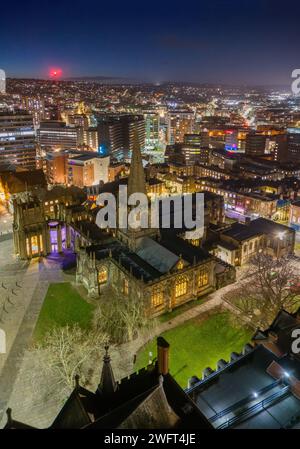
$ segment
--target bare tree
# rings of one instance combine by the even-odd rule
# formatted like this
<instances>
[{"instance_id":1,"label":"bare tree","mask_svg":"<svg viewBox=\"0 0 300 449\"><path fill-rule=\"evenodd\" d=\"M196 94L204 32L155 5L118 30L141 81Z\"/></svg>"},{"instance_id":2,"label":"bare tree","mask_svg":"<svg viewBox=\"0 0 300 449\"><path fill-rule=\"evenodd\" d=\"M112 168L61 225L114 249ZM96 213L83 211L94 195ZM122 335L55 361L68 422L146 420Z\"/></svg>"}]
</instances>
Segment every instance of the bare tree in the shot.
<instances>
[{"instance_id":1,"label":"bare tree","mask_svg":"<svg viewBox=\"0 0 300 449\"><path fill-rule=\"evenodd\" d=\"M107 288L102 292L102 296L94 315L94 325L95 329L108 335L111 342L116 344L131 341L138 336L139 332L148 330L153 326L154 321L147 317L144 300L131 293L127 295L117 292L111 288Z\"/></svg>"},{"instance_id":2,"label":"bare tree","mask_svg":"<svg viewBox=\"0 0 300 449\"><path fill-rule=\"evenodd\" d=\"M54 328L44 337L43 342L32 347L30 351L31 360L34 360L36 366L30 371L31 378L37 388L40 382L43 384L44 393L48 395L53 393L62 400L67 397L74 385L74 379L76 375L80 375L80 382L82 386L87 386L91 385L95 366L100 366L103 347L107 339L106 335L95 331L87 332L82 329L77 325L58 328ZM96 374L99 376L99 369Z\"/></svg>"},{"instance_id":3,"label":"bare tree","mask_svg":"<svg viewBox=\"0 0 300 449\"><path fill-rule=\"evenodd\" d=\"M282 309L292 312L296 311L300 305L300 283L299 270L296 265L295 261L287 257L276 259L264 253L257 253L250 263L249 269L243 279L239 288L224 295L224 299L230 302L236 306L246 318L250 319L252 324L256 327L265 328L271 324L278 312Z\"/></svg>"}]
</instances>

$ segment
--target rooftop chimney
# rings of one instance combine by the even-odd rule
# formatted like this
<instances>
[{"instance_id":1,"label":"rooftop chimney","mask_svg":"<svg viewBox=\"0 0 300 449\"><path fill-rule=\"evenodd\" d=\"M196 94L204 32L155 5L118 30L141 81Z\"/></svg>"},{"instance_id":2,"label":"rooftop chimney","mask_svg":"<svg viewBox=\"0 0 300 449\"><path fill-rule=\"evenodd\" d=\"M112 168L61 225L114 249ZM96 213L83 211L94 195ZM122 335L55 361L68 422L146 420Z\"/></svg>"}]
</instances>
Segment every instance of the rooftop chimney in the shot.
<instances>
[{"instance_id":1,"label":"rooftop chimney","mask_svg":"<svg viewBox=\"0 0 300 449\"><path fill-rule=\"evenodd\" d=\"M169 348L170 346L168 342L162 337L158 337L157 340L157 352L158 366L158 370L159 374L165 375L168 374L169 370Z\"/></svg>"}]
</instances>

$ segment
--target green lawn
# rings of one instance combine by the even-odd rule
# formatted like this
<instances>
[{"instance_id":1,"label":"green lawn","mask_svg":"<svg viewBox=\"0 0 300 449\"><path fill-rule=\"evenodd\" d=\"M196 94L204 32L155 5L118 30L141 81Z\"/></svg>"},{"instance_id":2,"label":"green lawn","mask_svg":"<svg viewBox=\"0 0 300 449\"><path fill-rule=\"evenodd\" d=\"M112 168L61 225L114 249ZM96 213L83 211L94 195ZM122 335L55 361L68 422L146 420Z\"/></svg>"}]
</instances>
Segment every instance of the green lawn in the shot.
<instances>
[{"instance_id":1,"label":"green lawn","mask_svg":"<svg viewBox=\"0 0 300 449\"><path fill-rule=\"evenodd\" d=\"M77 323L84 329L89 328L92 317L92 314L94 306L90 304L82 298L75 288L74 289L70 283L54 283L50 285L40 313L33 337L35 341L41 341L46 333L51 329L55 327L61 327Z\"/></svg>"},{"instance_id":2,"label":"green lawn","mask_svg":"<svg viewBox=\"0 0 300 449\"><path fill-rule=\"evenodd\" d=\"M182 387L186 387L188 378L195 374L201 379L202 370L209 366L215 370L217 361L222 358L229 361L231 351L240 352L245 344L249 341L254 332L244 327L235 327L230 321L230 317L229 313L224 311L208 316L205 320L193 319L178 327L162 334L165 339L170 343L170 371L177 381ZM156 339L145 346L137 355L137 360L135 368L139 369L148 364L150 350L156 358Z\"/></svg>"},{"instance_id":3,"label":"green lawn","mask_svg":"<svg viewBox=\"0 0 300 449\"><path fill-rule=\"evenodd\" d=\"M188 302L178 307L177 307L170 312L165 313L157 318L161 323L169 321L184 312L192 308L201 304L206 300L209 295L209 294L202 296L195 300L191 301Z\"/></svg>"}]
</instances>

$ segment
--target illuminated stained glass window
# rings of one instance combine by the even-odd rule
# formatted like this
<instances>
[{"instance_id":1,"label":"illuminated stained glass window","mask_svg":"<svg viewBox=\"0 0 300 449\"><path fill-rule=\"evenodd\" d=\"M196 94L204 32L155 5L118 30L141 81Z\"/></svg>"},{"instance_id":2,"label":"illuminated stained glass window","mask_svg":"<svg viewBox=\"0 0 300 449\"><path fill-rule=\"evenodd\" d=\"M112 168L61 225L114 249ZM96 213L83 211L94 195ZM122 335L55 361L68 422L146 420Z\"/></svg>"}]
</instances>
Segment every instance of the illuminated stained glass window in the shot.
<instances>
[{"instance_id":1,"label":"illuminated stained glass window","mask_svg":"<svg viewBox=\"0 0 300 449\"><path fill-rule=\"evenodd\" d=\"M182 276L177 279L175 287L175 296L176 298L182 296L187 293L187 281L186 277Z\"/></svg>"},{"instance_id":2,"label":"illuminated stained glass window","mask_svg":"<svg viewBox=\"0 0 300 449\"><path fill-rule=\"evenodd\" d=\"M153 307L158 307L162 305L163 303L163 293L160 287L158 285L156 288L155 286L152 292L151 299L151 303Z\"/></svg>"},{"instance_id":3,"label":"illuminated stained glass window","mask_svg":"<svg viewBox=\"0 0 300 449\"><path fill-rule=\"evenodd\" d=\"M208 272L204 270L203 270L199 273L198 278L198 287L202 287L208 284Z\"/></svg>"},{"instance_id":4,"label":"illuminated stained glass window","mask_svg":"<svg viewBox=\"0 0 300 449\"><path fill-rule=\"evenodd\" d=\"M101 286L101 284L105 284L106 283L108 278L108 274L106 269L101 269L98 273L98 282Z\"/></svg>"}]
</instances>

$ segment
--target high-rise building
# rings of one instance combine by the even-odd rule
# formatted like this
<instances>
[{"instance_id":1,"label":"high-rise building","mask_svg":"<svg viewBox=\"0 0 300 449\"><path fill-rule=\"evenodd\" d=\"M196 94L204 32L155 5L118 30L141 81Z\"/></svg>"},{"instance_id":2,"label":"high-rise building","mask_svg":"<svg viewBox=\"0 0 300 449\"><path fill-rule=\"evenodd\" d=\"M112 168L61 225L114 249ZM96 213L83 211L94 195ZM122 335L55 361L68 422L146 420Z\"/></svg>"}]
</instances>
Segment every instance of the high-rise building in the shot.
<instances>
[{"instance_id":1,"label":"high-rise building","mask_svg":"<svg viewBox=\"0 0 300 449\"><path fill-rule=\"evenodd\" d=\"M5 71L1 69L0 70L0 94L5 94L6 92L6 78Z\"/></svg>"},{"instance_id":2,"label":"high-rise building","mask_svg":"<svg viewBox=\"0 0 300 449\"><path fill-rule=\"evenodd\" d=\"M36 168L36 139L32 115L26 113L22 111L19 111L14 113L10 112L0 112L0 166L6 165L19 166L30 169Z\"/></svg>"},{"instance_id":3,"label":"high-rise building","mask_svg":"<svg viewBox=\"0 0 300 449\"><path fill-rule=\"evenodd\" d=\"M136 135L141 149L143 149L145 145L145 121L143 116L139 115L120 115L106 116L97 116L98 124L98 133L99 151L103 154L108 153L114 158L120 160L128 156L129 151L133 151L135 137Z\"/></svg>"},{"instance_id":4,"label":"high-rise building","mask_svg":"<svg viewBox=\"0 0 300 449\"><path fill-rule=\"evenodd\" d=\"M300 162L300 128L288 128L287 131L287 161L290 162Z\"/></svg>"},{"instance_id":5,"label":"high-rise building","mask_svg":"<svg viewBox=\"0 0 300 449\"><path fill-rule=\"evenodd\" d=\"M45 119L45 107L44 100L38 97L23 97L22 100L22 105L26 110L28 113L32 114L33 118L33 122L35 126L39 126L40 122Z\"/></svg>"},{"instance_id":6,"label":"high-rise building","mask_svg":"<svg viewBox=\"0 0 300 449\"><path fill-rule=\"evenodd\" d=\"M279 162L285 162L300 163L300 128L294 127L292 128L288 128L286 132L284 133L273 136L271 140L272 147L271 147L273 159Z\"/></svg>"},{"instance_id":7,"label":"high-rise building","mask_svg":"<svg viewBox=\"0 0 300 449\"><path fill-rule=\"evenodd\" d=\"M40 127L37 131L37 138L39 146L42 150L49 149L56 150L69 149L73 149L77 148L80 144L80 128L68 126L67 127L65 122L56 121L52 121L48 120L50 121L41 122Z\"/></svg>"},{"instance_id":8,"label":"high-rise building","mask_svg":"<svg viewBox=\"0 0 300 449\"><path fill-rule=\"evenodd\" d=\"M91 149L95 151L97 151L99 147L98 136L98 132L97 128L93 127L88 128L83 131L84 144Z\"/></svg>"},{"instance_id":9,"label":"high-rise building","mask_svg":"<svg viewBox=\"0 0 300 449\"><path fill-rule=\"evenodd\" d=\"M187 110L173 110L168 112L168 116L167 120L168 126L168 131L167 138L168 144L180 143L184 141L184 135L187 134L192 133L194 124L194 115L193 111Z\"/></svg>"},{"instance_id":10,"label":"high-rise building","mask_svg":"<svg viewBox=\"0 0 300 449\"><path fill-rule=\"evenodd\" d=\"M194 165L195 163L199 163L204 164L209 162L210 149L207 147L203 147L196 143L178 143L176 144L167 146L165 153L165 161L170 162L187 165Z\"/></svg>"},{"instance_id":11,"label":"high-rise building","mask_svg":"<svg viewBox=\"0 0 300 449\"><path fill-rule=\"evenodd\" d=\"M266 135L253 132L254 133L249 133L246 137L245 153L249 156L261 156L265 154L267 137Z\"/></svg>"},{"instance_id":12,"label":"high-rise building","mask_svg":"<svg viewBox=\"0 0 300 449\"><path fill-rule=\"evenodd\" d=\"M160 117L158 113L154 111L146 111L145 113L144 111L145 127L145 149L153 149L158 147L159 145L159 139L160 121Z\"/></svg>"}]
</instances>

